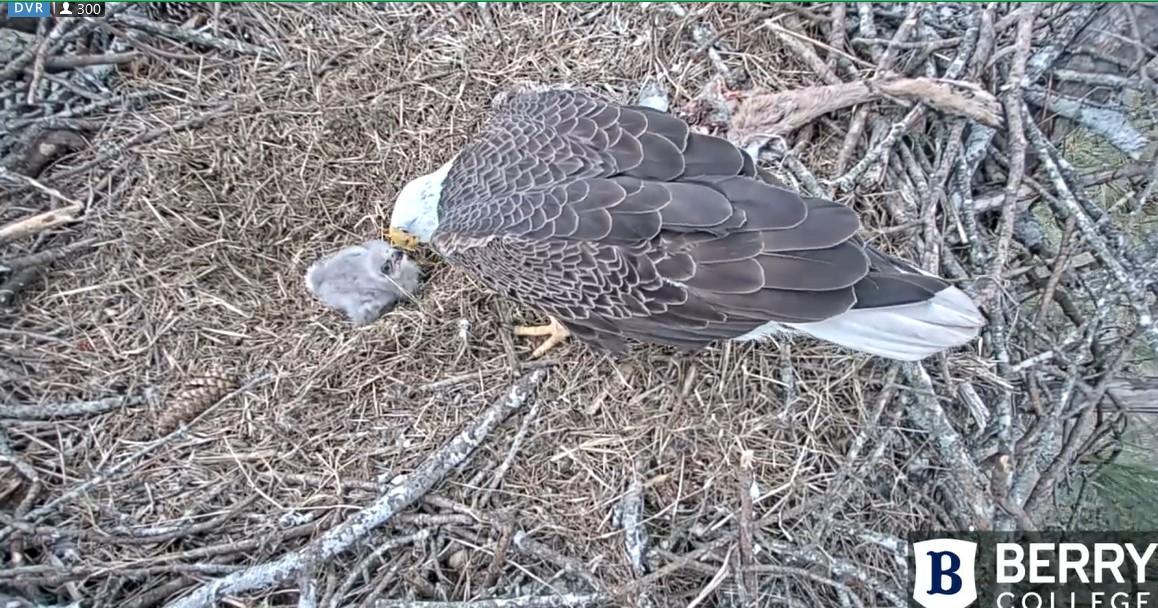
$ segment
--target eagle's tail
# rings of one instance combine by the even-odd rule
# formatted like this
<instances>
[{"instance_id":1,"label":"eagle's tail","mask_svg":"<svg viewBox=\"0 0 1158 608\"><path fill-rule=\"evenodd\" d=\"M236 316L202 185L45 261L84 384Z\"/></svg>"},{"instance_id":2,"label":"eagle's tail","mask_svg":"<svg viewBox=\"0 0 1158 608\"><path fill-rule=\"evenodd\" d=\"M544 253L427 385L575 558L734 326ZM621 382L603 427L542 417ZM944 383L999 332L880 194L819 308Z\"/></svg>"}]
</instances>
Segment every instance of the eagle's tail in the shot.
<instances>
[{"instance_id":1,"label":"eagle's tail","mask_svg":"<svg viewBox=\"0 0 1158 608\"><path fill-rule=\"evenodd\" d=\"M969 296L956 287L946 286L928 299L920 302L876 308L854 308L842 314L819 322L784 324L803 333L856 350L891 359L910 361L919 360L946 349L962 345L975 338L985 323L985 319Z\"/></svg>"}]
</instances>

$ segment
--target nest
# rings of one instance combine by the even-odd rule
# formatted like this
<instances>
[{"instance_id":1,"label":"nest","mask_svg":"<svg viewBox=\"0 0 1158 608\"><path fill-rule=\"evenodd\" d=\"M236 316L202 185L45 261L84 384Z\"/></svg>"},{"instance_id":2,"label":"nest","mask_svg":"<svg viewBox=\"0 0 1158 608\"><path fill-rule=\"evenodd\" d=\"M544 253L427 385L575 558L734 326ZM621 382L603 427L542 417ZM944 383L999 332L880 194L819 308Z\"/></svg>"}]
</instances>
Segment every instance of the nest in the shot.
<instances>
[{"instance_id":1,"label":"nest","mask_svg":"<svg viewBox=\"0 0 1158 608\"><path fill-rule=\"evenodd\" d=\"M0 595L11 602L143 608L160 605L420 606L432 600L481 606L905 605L905 535L915 529L1020 529L1065 525L1076 506L1066 500L1155 390L1145 368L1157 342L1151 316L1158 251L1145 229L1157 168L1151 158L1153 47L1134 32L1098 39L1132 7L1089 4L1004 6L958 5L436 5L110 4L107 18L3 23L10 57L2 71L0 365ZM571 343L534 366L510 325L538 321L433 259L423 297L358 331L308 297L303 272L318 256L379 233L402 183L439 165L478 130L496 93L526 82L581 84L612 100L634 102L642 89L667 91L673 109L700 128L764 147L764 164L800 188L856 207L874 244L956 281L981 301L991 322L978 344L914 365L897 365L806 340L721 345L695 355L641 346L615 361Z\"/></svg>"}]
</instances>

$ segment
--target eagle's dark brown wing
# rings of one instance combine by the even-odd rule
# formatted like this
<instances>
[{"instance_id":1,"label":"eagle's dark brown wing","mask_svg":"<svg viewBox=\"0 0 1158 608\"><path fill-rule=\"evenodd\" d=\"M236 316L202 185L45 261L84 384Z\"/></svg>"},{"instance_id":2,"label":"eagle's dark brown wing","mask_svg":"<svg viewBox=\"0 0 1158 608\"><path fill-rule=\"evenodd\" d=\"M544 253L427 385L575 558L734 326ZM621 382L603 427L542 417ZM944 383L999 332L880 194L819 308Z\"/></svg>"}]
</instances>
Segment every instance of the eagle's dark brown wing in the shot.
<instances>
[{"instance_id":1,"label":"eagle's dark brown wing","mask_svg":"<svg viewBox=\"0 0 1158 608\"><path fill-rule=\"evenodd\" d=\"M570 90L513 94L498 109L487 129L457 157L445 181L439 208L440 223L432 241L437 250L492 289L559 319L581 339L620 351L625 338L689 347L741 336L769 322L806 323L829 319L856 307L893 305L924 300L947 285L942 280L912 272L865 246L855 235L861 224L853 210L826 200L805 198L772 182L743 152L725 140L691 132L685 122L662 112L602 102Z\"/></svg>"}]
</instances>

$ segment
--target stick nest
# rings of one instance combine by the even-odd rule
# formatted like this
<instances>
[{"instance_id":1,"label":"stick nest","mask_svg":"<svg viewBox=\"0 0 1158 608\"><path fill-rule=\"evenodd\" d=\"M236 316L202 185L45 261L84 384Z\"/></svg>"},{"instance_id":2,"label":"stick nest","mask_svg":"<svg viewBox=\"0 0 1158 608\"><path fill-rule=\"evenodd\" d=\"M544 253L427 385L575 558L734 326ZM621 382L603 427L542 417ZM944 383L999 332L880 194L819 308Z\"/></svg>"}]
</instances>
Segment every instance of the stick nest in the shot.
<instances>
[{"instance_id":1,"label":"stick nest","mask_svg":"<svg viewBox=\"0 0 1158 608\"><path fill-rule=\"evenodd\" d=\"M3 21L0 150L0 391L0 596L32 602L144 608L184 599L195 606L212 580L298 554L293 580L256 584L240 595L274 605L413 606L432 599L492 606L781 604L792 606L903 605L905 536L911 530L1066 525L1072 511L1056 490L1080 486L1096 451L1112 448L1132 408L1155 395L1145 364L1156 343L1151 311L1158 251L1145 227L1152 214L1153 31L1122 24L1152 18L1149 7L1082 5L550 5L156 4L112 4L104 20ZM496 93L527 82L580 84L616 101L635 102L642 88L667 92L673 109L699 128L764 148L763 164L800 188L856 207L874 244L957 281L981 301L991 322L978 344L915 365L899 366L802 339L755 345L727 344L693 355L645 346L613 362L572 343L558 351L536 398L428 491L415 492L414 473L457 434L521 375L530 345L510 338L511 324L537 321L434 259L423 298L358 331L308 297L303 272L319 255L380 233L401 184L436 167L478 131ZM326 534L390 491L415 501L329 559L310 561Z\"/></svg>"}]
</instances>

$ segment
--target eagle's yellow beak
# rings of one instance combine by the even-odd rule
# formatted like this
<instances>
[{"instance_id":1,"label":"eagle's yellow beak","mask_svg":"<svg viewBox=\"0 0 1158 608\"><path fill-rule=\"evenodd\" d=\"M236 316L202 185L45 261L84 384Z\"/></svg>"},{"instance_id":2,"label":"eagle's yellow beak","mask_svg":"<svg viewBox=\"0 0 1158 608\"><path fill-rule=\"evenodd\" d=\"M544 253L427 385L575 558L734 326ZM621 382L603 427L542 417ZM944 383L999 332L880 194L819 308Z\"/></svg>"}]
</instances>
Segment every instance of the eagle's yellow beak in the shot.
<instances>
[{"instance_id":1,"label":"eagle's yellow beak","mask_svg":"<svg viewBox=\"0 0 1158 608\"><path fill-rule=\"evenodd\" d=\"M392 246L408 252L415 252L420 244L418 238L403 230L394 227L390 227L388 232L387 237Z\"/></svg>"}]
</instances>

